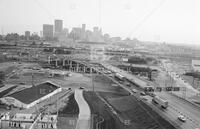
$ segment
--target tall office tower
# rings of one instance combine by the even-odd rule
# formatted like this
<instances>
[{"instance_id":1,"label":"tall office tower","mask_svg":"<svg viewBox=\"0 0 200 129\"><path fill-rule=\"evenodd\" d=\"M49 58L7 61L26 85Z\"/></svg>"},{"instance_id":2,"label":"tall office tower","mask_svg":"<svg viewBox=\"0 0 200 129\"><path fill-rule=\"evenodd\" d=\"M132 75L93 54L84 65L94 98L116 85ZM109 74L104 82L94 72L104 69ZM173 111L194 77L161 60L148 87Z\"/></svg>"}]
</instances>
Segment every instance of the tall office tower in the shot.
<instances>
[{"instance_id":1,"label":"tall office tower","mask_svg":"<svg viewBox=\"0 0 200 129\"><path fill-rule=\"evenodd\" d=\"M93 27L93 32L96 33L98 32L98 27Z\"/></svg>"},{"instance_id":2,"label":"tall office tower","mask_svg":"<svg viewBox=\"0 0 200 129\"><path fill-rule=\"evenodd\" d=\"M82 24L82 31L85 31L86 25L87 24Z\"/></svg>"},{"instance_id":3,"label":"tall office tower","mask_svg":"<svg viewBox=\"0 0 200 129\"><path fill-rule=\"evenodd\" d=\"M69 34L69 30L66 28L63 29L63 34L64 36L68 36Z\"/></svg>"},{"instance_id":4,"label":"tall office tower","mask_svg":"<svg viewBox=\"0 0 200 129\"><path fill-rule=\"evenodd\" d=\"M47 24L43 24L43 38L46 40L52 40L53 38L53 25Z\"/></svg>"},{"instance_id":5,"label":"tall office tower","mask_svg":"<svg viewBox=\"0 0 200 129\"><path fill-rule=\"evenodd\" d=\"M63 30L63 21L61 20L55 20L54 23L54 28L55 26L54 31L54 37L59 38L57 37L61 36L61 34Z\"/></svg>"},{"instance_id":6,"label":"tall office tower","mask_svg":"<svg viewBox=\"0 0 200 129\"><path fill-rule=\"evenodd\" d=\"M86 40L86 24L82 24L81 33L81 40Z\"/></svg>"},{"instance_id":7,"label":"tall office tower","mask_svg":"<svg viewBox=\"0 0 200 129\"><path fill-rule=\"evenodd\" d=\"M101 32L102 33L101 31L102 30L97 27L93 27L92 40L92 41L97 42L102 42L103 40Z\"/></svg>"},{"instance_id":8,"label":"tall office tower","mask_svg":"<svg viewBox=\"0 0 200 129\"><path fill-rule=\"evenodd\" d=\"M30 31L25 31L25 39L28 40L29 40L30 36Z\"/></svg>"}]
</instances>

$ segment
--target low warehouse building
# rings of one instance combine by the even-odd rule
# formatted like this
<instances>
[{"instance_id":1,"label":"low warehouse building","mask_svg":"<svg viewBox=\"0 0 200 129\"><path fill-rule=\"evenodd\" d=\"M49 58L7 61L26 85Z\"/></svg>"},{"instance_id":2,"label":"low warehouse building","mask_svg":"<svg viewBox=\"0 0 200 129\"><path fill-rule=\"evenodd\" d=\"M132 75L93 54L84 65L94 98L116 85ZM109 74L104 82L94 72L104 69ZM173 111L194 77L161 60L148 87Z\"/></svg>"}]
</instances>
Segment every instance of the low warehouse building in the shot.
<instances>
[{"instance_id":1,"label":"low warehouse building","mask_svg":"<svg viewBox=\"0 0 200 129\"><path fill-rule=\"evenodd\" d=\"M54 84L51 82L45 82L40 84L39 84L35 86L30 87L20 91L15 92L6 96L2 98L0 98L1 102L7 104L7 105L11 105L22 108L29 108L40 102L61 91L62 89L58 85Z\"/></svg>"}]
</instances>

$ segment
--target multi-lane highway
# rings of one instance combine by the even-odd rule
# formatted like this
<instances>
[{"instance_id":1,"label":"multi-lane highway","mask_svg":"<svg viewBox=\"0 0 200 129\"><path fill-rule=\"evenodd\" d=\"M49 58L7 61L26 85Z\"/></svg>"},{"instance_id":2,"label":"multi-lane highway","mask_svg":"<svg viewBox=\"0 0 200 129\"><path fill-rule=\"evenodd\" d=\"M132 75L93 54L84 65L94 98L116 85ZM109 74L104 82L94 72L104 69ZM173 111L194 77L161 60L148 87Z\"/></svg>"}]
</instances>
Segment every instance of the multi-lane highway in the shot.
<instances>
[{"instance_id":1,"label":"multi-lane highway","mask_svg":"<svg viewBox=\"0 0 200 129\"><path fill-rule=\"evenodd\" d=\"M165 110L161 110L161 108L152 104L151 99L151 97L148 98L150 98L148 102L149 102L150 107L151 106L159 113L164 117L176 125L183 129L193 129L200 128L200 108L196 106L173 95L169 93L163 92L159 93L155 93L159 96L166 98L169 102L169 107ZM128 78L132 78L134 80L138 79L141 80L136 82L138 83L143 82L139 85L142 85L146 83L138 78L137 79L134 75L127 73L127 72L120 69L111 65L105 63L101 64L108 69L109 69L115 72L119 73L124 76ZM179 115L184 115L186 119L186 122L181 122L181 121L177 119Z\"/></svg>"},{"instance_id":2,"label":"multi-lane highway","mask_svg":"<svg viewBox=\"0 0 200 129\"><path fill-rule=\"evenodd\" d=\"M190 126L190 128L194 128L193 129L197 127L200 127L200 108L188 102L181 99L176 96L173 95L169 93L158 93L156 94L165 98L169 101L169 107L168 111L175 112L172 114L177 114L177 116L181 114L181 115L185 116L187 120L186 123L182 123L181 126L181 127Z\"/></svg>"}]
</instances>

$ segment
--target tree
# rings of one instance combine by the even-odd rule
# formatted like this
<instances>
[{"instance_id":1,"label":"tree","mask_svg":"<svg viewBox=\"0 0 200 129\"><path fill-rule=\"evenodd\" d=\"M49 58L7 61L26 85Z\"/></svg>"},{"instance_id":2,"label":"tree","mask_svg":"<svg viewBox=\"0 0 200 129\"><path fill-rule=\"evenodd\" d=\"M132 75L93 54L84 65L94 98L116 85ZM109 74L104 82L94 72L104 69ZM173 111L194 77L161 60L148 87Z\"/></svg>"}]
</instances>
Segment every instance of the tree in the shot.
<instances>
[{"instance_id":1,"label":"tree","mask_svg":"<svg viewBox=\"0 0 200 129\"><path fill-rule=\"evenodd\" d=\"M15 33L10 33L12 34L8 34L5 36L5 40L9 42L10 41L18 41L20 38L19 34Z\"/></svg>"},{"instance_id":2,"label":"tree","mask_svg":"<svg viewBox=\"0 0 200 129\"><path fill-rule=\"evenodd\" d=\"M25 40L26 39L24 35L20 35L20 40Z\"/></svg>"}]
</instances>

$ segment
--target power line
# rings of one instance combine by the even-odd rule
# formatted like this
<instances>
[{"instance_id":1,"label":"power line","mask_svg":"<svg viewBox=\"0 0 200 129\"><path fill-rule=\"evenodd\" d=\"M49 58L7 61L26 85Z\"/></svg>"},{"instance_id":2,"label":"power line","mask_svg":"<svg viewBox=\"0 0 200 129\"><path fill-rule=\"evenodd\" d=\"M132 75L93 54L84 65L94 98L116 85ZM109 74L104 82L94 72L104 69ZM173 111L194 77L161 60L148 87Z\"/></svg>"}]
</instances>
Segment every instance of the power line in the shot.
<instances>
[{"instance_id":1,"label":"power line","mask_svg":"<svg viewBox=\"0 0 200 129\"><path fill-rule=\"evenodd\" d=\"M52 19L53 18L54 19L55 18L53 14L41 4L38 0L34 0L34 1L41 9L45 11L49 18Z\"/></svg>"},{"instance_id":2,"label":"power line","mask_svg":"<svg viewBox=\"0 0 200 129\"><path fill-rule=\"evenodd\" d=\"M139 23L134 27L128 35L128 37L131 37L144 23L157 11L166 0L162 0L162 1L158 3L158 5L153 8Z\"/></svg>"},{"instance_id":3,"label":"power line","mask_svg":"<svg viewBox=\"0 0 200 129\"><path fill-rule=\"evenodd\" d=\"M101 17L102 13L101 15L102 8L101 10L102 6L101 5L101 0L99 0L99 28L103 27L101 25L101 19L102 21Z\"/></svg>"}]
</instances>

